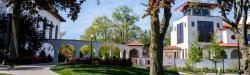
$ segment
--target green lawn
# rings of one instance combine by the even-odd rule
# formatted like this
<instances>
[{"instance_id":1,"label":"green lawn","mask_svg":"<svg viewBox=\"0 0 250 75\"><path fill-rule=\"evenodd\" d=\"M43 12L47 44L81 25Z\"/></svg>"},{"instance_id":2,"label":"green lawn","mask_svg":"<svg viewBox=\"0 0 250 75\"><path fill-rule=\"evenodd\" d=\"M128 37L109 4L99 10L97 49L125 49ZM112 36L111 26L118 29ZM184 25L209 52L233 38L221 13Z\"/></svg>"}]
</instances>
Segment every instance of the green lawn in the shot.
<instances>
[{"instance_id":1,"label":"green lawn","mask_svg":"<svg viewBox=\"0 0 250 75\"><path fill-rule=\"evenodd\" d=\"M0 73L0 75L12 75L10 74Z\"/></svg>"},{"instance_id":2,"label":"green lawn","mask_svg":"<svg viewBox=\"0 0 250 75\"><path fill-rule=\"evenodd\" d=\"M62 75L148 75L149 71L150 70L138 68L132 67L127 67L111 65L90 65L83 64L79 65L61 65L54 67L53 67L50 69ZM175 75L177 74L172 74L166 73L166 75Z\"/></svg>"}]
</instances>

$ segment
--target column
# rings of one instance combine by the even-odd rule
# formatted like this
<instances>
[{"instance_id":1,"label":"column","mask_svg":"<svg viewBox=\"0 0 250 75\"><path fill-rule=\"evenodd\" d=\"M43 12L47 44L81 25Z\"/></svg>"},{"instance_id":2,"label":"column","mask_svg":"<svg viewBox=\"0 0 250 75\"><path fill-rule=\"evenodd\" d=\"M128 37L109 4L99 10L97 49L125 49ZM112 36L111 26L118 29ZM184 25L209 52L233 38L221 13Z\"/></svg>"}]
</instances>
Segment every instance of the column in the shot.
<instances>
[{"instance_id":1,"label":"column","mask_svg":"<svg viewBox=\"0 0 250 75\"><path fill-rule=\"evenodd\" d=\"M82 46L75 46L75 57L78 58L80 57L80 47Z\"/></svg>"}]
</instances>

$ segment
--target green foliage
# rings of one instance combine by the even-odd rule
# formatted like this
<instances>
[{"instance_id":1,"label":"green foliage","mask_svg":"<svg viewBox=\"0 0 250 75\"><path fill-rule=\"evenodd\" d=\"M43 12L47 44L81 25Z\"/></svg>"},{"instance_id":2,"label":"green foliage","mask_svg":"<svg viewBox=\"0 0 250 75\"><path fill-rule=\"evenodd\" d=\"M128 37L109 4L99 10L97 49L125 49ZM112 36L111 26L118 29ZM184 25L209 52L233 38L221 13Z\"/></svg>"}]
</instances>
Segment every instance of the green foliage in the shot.
<instances>
[{"instance_id":1,"label":"green foliage","mask_svg":"<svg viewBox=\"0 0 250 75\"><path fill-rule=\"evenodd\" d=\"M75 50L74 46L66 44L67 45L63 45L60 47L60 51L59 51L61 54L67 58L73 57L74 55Z\"/></svg>"},{"instance_id":2,"label":"green foliage","mask_svg":"<svg viewBox=\"0 0 250 75\"><path fill-rule=\"evenodd\" d=\"M99 56L102 57L108 58L112 57L119 58L120 56L120 52L119 48L111 46L102 46L99 51Z\"/></svg>"},{"instance_id":3,"label":"green foliage","mask_svg":"<svg viewBox=\"0 0 250 75\"><path fill-rule=\"evenodd\" d=\"M16 7L13 9L18 9L19 10L14 10L14 11L14 13L20 13L21 11L25 11L26 13L30 14L30 16L35 13L37 13L37 9L41 10L45 10L52 13L56 13L61 10L69 13L66 15L72 19L72 20L76 20L78 16L79 11L80 13L81 6L80 8L81 4L86 0L51 0L53 1L49 0L3 0L1 1L6 2L7 5L11 5L12 4ZM15 12L15 11L19 11L17 12Z\"/></svg>"},{"instance_id":4,"label":"green foliage","mask_svg":"<svg viewBox=\"0 0 250 75\"><path fill-rule=\"evenodd\" d=\"M108 58L110 53L109 54L110 50L110 47L108 46L102 46L99 51L99 57L101 57Z\"/></svg>"},{"instance_id":5,"label":"green foliage","mask_svg":"<svg viewBox=\"0 0 250 75\"><path fill-rule=\"evenodd\" d=\"M211 54L211 56L210 60L215 63L221 62L226 55L225 51L224 50L220 45L219 47L219 43L216 41L216 37L214 36L213 35L212 42L208 47L209 50Z\"/></svg>"},{"instance_id":6,"label":"green foliage","mask_svg":"<svg viewBox=\"0 0 250 75\"><path fill-rule=\"evenodd\" d=\"M96 18L92 23L92 24L81 37L82 40L90 40L90 35L95 35L95 40L98 41L109 42L122 43L126 43L130 40L132 40L139 39L142 32L141 28L135 25L135 22L138 21L138 16L134 15L132 9L131 9L126 6L120 6L122 7L118 7L112 14L112 19L110 19L105 16L101 16Z\"/></svg>"},{"instance_id":7,"label":"green foliage","mask_svg":"<svg viewBox=\"0 0 250 75\"><path fill-rule=\"evenodd\" d=\"M98 17L93 21L91 26L87 29L83 36L81 36L81 39L86 40L91 40L91 35L94 34L95 34L96 38L95 40L102 41L109 41L110 39L109 40L110 34L111 20L106 17L108 16L101 16L99 17Z\"/></svg>"},{"instance_id":8,"label":"green foliage","mask_svg":"<svg viewBox=\"0 0 250 75\"><path fill-rule=\"evenodd\" d=\"M189 63L193 64L199 62L203 61L202 60L202 49L199 42L198 41L197 37L196 39L194 39L193 43L191 45L190 49L188 53L188 59Z\"/></svg>"},{"instance_id":9,"label":"green foliage","mask_svg":"<svg viewBox=\"0 0 250 75\"><path fill-rule=\"evenodd\" d=\"M91 46L87 45L83 45L85 46L82 46L80 50L83 55L90 55L91 53L91 49L92 51L93 52L92 55L94 55L94 48L93 47L91 48Z\"/></svg>"},{"instance_id":10,"label":"green foliage","mask_svg":"<svg viewBox=\"0 0 250 75\"><path fill-rule=\"evenodd\" d=\"M119 58L120 56L120 52L119 48L115 47L117 48L114 48L113 52L112 50L113 54L112 57Z\"/></svg>"}]
</instances>

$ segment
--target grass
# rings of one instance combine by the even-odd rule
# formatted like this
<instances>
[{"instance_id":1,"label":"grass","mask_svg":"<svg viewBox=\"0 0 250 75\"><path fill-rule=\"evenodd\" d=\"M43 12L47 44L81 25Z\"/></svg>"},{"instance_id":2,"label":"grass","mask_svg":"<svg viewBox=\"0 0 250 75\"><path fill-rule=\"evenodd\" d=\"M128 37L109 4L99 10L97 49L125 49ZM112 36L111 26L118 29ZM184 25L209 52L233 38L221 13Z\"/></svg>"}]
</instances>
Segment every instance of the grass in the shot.
<instances>
[{"instance_id":1,"label":"grass","mask_svg":"<svg viewBox=\"0 0 250 75\"><path fill-rule=\"evenodd\" d=\"M55 67L53 67L50 69L62 75L147 75L149 74L149 70L147 69L138 68L134 67L128 67L112 65L90 65L82 64L79 64L75 65L59 65ZM167 75L177 75L179 74L175 74L165 73Z\"/></svg>"},{"instance_id":2,"label":"grass","mask_svg":"<svg viewBox=\"0 0 250 75\"><path fill-rule=\"evenodd\" d=\"M12 75L10 74L0 73L0 75Z\"/></svg>"}]
</instances>

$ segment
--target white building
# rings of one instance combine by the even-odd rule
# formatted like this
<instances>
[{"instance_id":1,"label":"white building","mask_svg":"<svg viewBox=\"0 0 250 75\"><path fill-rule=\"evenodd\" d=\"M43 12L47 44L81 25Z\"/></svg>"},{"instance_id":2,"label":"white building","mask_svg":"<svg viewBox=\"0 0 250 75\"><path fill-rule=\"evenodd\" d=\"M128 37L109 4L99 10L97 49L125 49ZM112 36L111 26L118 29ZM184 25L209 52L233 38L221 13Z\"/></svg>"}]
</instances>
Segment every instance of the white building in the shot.
<instances>
[{"instance_id":1,"label":"white building","mask_svg":"<svg viewBox=\"0 0 250 75\"><path fill-rule=\"evenodd\" d=\"M60 27L62 22L66 22L64 18L62 16L55 12L50 12L43 10L38 10L38 14L34 14L34 16L39 17L45 18L47 20L47 24L53 25L51 27L45 26L46 25L42 23L44 22L39 22L39 26L38 30L42 32L42 33L46 40L47 39L60 39L62 38L60 34ZM49 44L45 43L43 44L42 45L41 51L42 50L44 50L45 51L47 55L51 55L52 57L54 56L54 52L53 47ZM7 12L8 7L6 7L6 4L1 0L0 3L0 14L6 14ZM38 53L40 53L39 51Z\"/></svg>"},{"instance_id":2,"label":"white building","mask_svg":"<svg viewBox=\"0 0 250 75\"><path fill-rule=\"evenodd\" d=\"M231 30L230 29L230 25L227 24L223 22L222 18L218 16L212 16L210 13L211 10L215 9L217 5L216 4L208 3L203 3L187 2L175 9L179 11L183 12L184 16L181 18L173 22L173 29L171 32L171 46L165 47L164 50L164 58L174 58L172 57L183 59L188 59L188 55L189 49L191 46L192 42L196 39L201 43L201 46L205 46L211 43L212 34L216 34L216 39L224 49L227 55L226 59L237 59L238 57L238 52L237 48L238 46L237 41L231 38L233 34ZM247 22L248 24L250 21L250 19L248 19ZM249 35L250 37L250 30L248 30Z\"/></svg>"},{"instance_id":3,"label":"white building","mask_svg":"<svg viewBox=\"0 0 250 75\"><path fill-rule=\"evenodd\" d=\"M51 29L47 27L48 28L43 27L44 24L42 23L40 23L39 30L44 31L45 40L46 39L61 39L60 32L60 26L61 22L66 22L66 20L61 16L57 13L55 12L50 12L43 10L38 10L38 14L35 16L39 15L39 16L47 19L48 20L48 24L51 24L52 22L52 26L53 25ZM6 14L7 12L7 8L9 7L6 7L6 4L4 2L0 1L0 14L4 14L4 13Z\"/></svg>"}]
</instances>

